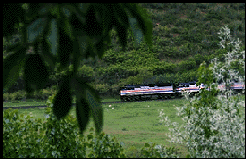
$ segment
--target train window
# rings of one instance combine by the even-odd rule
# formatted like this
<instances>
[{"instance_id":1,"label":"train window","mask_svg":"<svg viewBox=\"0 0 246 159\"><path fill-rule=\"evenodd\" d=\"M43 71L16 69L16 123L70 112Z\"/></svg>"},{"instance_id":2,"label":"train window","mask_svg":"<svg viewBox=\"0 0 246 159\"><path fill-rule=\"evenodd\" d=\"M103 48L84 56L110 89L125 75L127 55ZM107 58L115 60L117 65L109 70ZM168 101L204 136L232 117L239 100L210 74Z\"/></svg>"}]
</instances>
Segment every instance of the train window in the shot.
<instances>
[{"instance_id":1,"label":"train window","mask_svg":"<svg viewBox=\"0 0 246 159\"><path fill-rule=\"evenodd\" d=\"M139 87L141 88L149 88L149 86L143 85L141 86Z\"/></svg>"},{"instance_id":2,"label":"train window","mask_svg":"<svg viewBox=\"0 0 246 159\"><path fill-rule=\"evenodd\" d=\"M154 87L154 84L149 84L149 87Z\"/></svg>"},{"instance_id":3,"label":"train window","mask_svg":"<svg viewBox=\"0 0 246 159\"><path fill-rule=\"evenodd\" d=\"M197 83L195 82L189 82L189 85L195 85Z\"/></svg>"},{"instance_id":4,"label":"train window","mask_svg":"<svg viewBox=\"0 0 246 159\"><path fill-rule=\"evenodd\" d=\"M129 86L125 88L128 90L134 90L135 87L133 86Z\"/></svg>"},{"instance_id":5,"label":"train window","mask_svg":"<svg viewBox=\"0 0 246 159\"><path fill-rule=\"evenodd\" d=\"M168 83L161 83L157 85L160 87L167 86L172 86L172 84Z\"/></svg>"},{"instance_id":6,"label":"train window","mask_svg":"<svg viewBox=\"0 0 246 159\"><path fill-rule=\"evenodd\" d=\"M189 84L187 83L181 83L180 82L179 87L189 87Z\"/></svg>"}]
</instances>

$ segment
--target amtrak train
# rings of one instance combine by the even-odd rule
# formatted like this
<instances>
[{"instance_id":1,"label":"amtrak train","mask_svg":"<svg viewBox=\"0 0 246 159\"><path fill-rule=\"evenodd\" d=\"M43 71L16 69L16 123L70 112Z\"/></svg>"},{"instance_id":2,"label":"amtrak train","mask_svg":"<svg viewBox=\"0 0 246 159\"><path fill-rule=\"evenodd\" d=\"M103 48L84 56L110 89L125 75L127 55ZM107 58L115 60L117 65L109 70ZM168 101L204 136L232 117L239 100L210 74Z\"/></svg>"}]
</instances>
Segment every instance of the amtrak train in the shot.
<instances>
[{"instance_id":1,"label":"amtrak train","mask_svg":"<svg viewBox=\"0 0 246 159\"><path fill-rule=\"evenodd\" d=\"M179 83L177 86L169 83L163 84L153 85L155 84L143 85L124 85L126 86L120 88L120 95L121 101L138 101L152 99L165 99L178 98L183 96L182 92L186 92L191 96L192 96L200 92L201 89L205 89L209 90L210 89L203 84L197 86L195 80L194 82L184 83ZM229 87L236 93L244 93L245 88L245 84L243 83L235 83ZM226 89L225 85L223 84L218 84L218 89L222 91Z\"/></svg>"},{"instance_id":2,"label":"amtrak train","mask_svg":"<svg viewBox=\"0 0 246 159\"><path fill-rule=\"evenodd\" d=\"M176 94L175 92L172 84L163 84L161 85L126 85L123 87L121 87L120 93L121 101L129 101L136 100L136 101L148 99L155 98L159 99L168 98L174 97Z\"/></svg>"}]
</instances>

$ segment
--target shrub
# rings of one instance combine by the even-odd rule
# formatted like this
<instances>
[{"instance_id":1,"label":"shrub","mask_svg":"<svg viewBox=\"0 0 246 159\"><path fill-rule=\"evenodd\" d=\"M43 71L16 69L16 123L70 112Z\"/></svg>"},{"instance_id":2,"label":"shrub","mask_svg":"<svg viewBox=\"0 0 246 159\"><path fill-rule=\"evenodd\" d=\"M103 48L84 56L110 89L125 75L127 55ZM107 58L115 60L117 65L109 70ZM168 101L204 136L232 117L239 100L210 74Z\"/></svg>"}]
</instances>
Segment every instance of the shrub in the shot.
<instances>
[{"instance_id":1,"label":"shrub","mask_svg":"<svg viewBox=\"0 0 246 159\"><path fill-rule=\"evenodd\" d=\"M28 157L34 157L34 155L37 157L44 157L41 155L43 149L42 144L39 144L42 140L38 134L43 128L42 125L42 120L33 120L31 114L23 118L23 115L21 116L18 115L18 110L16 110L8 109L4 111L3 116L3 157L13 158Z\"/></svg>"},{"instance_id":2,"label":"shrub","mask_svg":"<svg viewBox=\"0 0 246 159\"><path fill-rule=\"evenodd\" d=\"M38 91L36 91L38 90L34 91L34 96L36 100L40 100L43 99L43 90L42 89Z\"/></svg>"},{"instance_id":3,"label":"shrub","mask_svg":"<svg viewBox=\"0 0 246 159\"><path fill-rule=\"evenodd\" d=\"M26 97L26 92L23 90L19 90L17 93L17 100L21 100Z\"/></svg>"},{"instance_id":4,"label":"shrub","mask_svg":"<svg viewBox=\"0 0 246 159\"><path fill-rule=\"evenodd\" d=\"M71 157L75 155L79 157L99 158L106 157L112 157L116 158L121 157L125 157L124 151L122 148L121 144L117 143L115 138L111 139L109 135L104 135L106 134L102 133L94 138L93 133L90 133L87 137L87 142L85 137L79 133L78 126L76 122L76 119L70 115L69 115L65 118L58 121L55 116L51 113L51 109L53 105L53 101L54 95L48 98L50 99L47 101L47 105L51 107L46 108L46 112L48 115L48 120L46 124L48 128L46 132L46 136L48 136L50 144L50 145L54 145L55 149L54 150L59 150L59 145L56 144L58 143L63 144L67 142L68 139L71 143L66 146L62 145L67 148L69 149L64 150L63 148L59 154L64 157ZM72 141L78 141L76 146L73 150L75 151L71 151L71 147L73 145ZM81 136L80 140L76 139L76 138ZM91 128L90 131L94 131L94 128ZM78 150L83 151L79 153L78 154ZM63 139L60 141L58 140ZM55 153L60 152L58 151ZM82 156L80 155L85 154ZM55 130L57 129L58 131ZM62 153L65 152L67 153ZM71 156L68 155L70 154Z\"/></svg>"},{"instance_id":5,"label":"shrub","mask_svg":"<svg viewBox=\"0 0 246 159\"><path fill-rule=\"evenodd\" d=\"M112 91L112 95L115 96L119 95L119 93L120 89L119 91L120 87L119 84L115 84L111 86Z\"/></svg>"},{"instance_id":6,"label":"shrub","mask_svg":"<svg viewBox=\"0 0 246 159\"><path fill-rule=\"evenodd\" d=\"M19 92L9 93L4 93L3 96L3 101L7 102L8 101L14 102L15 101L19 101L26 97L26 92L22 90L17 91Z\"/></svg>"},{"instance_id":7,"label":"shrub","mask_svg":"<svg viewBox=\"0 0 246 159\"><path fill-rule=\"evenodd\" d=\"M18 96L16 92L12 93L9 93L9 99L12 103L13 102L17 100L17 96Z\"/></svg>"},{"instance_id":8,"label":"shrub","mask_svg":"<svg viewBox=\"0 0 246 159\"><path fill-rule=\"evenodd\" d=\"M148 158L177 158L179 157L177 151L179 150L173 147L168 148L164 146L160 145L157 145L154 143L150 145L149 143L145 143L144 147L141 150L141 157Z\"/></svg>"},{"instance_id":9,"label":"shrub","mask_svg":"<svg viewBox=\"0 0 246 159\"><path fill-rule=\"evenodd\" d=\"M9 93L3 93L3 102L5 102L9 101Z\"/></svg>"},{"instance_id":10,"label":"shrub","mask_svg":"<svg viewBox=\"0 0 246 159\"><path fill-rule=\"evenodd\" d=\"M98 93L104 94L108 92L109 90L109 86L106 84L97 84L95 87L96 90L100 92Z\"/></svg>"},{"instance_id":11,"label":"shrub","mask_svg":"<svg viewBox=\"0 0 246 159\"><path fill-rule=\"evenodd\" d=\"M186 98L190 101L189 104L176 108L178 111L177 115L182 117L186 124L179 126L178 123L172 123L167 117L163 117L164 113L160 111L161 122L165 122L165 125L170 127L170 132L169 137L171 138L170 142L181 143L185 142L187 145L189 153L189 157L224 157L229 158L233 157L238 158L245 158L245 101L240 101L238 96L232 96L231 90L225 90L224 95L222 94L215 97L216 91L216 83L212 82L222 80L227 85L231 84L231 83L234 78L238 78L240 82L245 82L245 75L241 76L235 69L231 67L231 62L238 58L242 57L243 59L239 61L245 70L244 57L245 51L240 51L239 46L240 42L235 40L230 37L230 31L228 27L223 27L220 33L222 41L221 41L220 45L225 48L229 45L233 48L231 52L229 50L225 57L225 63L220 63L215 58L207 69L204 62L198 70L199 77L198 84L203 83L210 87L210 91L203 89L199 95L189 99L187 94L185 94ZM185 131L181 130L183 127Z\"/></svg>"},{"instance_id":12,"label":"shrub","mask_svg":"<svg viewBox=\"0 0 246 159\"><path fill-rule=\"evenodd\" d=\"M49 99L47 102L48 107L46 109L46 119L33 119L31 112L30 111L30 115L26 116L22 115L20 117L17 110L8 109L3 112L3 157L18 158L30 157L47 158L59 158L63 157L74 158L83 158L87 157L94 158L111 157L115 158L122 157L122 158L126 157L123 149L122 148L121 144L116 141L116 139L102 133L98 136L94 136L92 132L86 136L80 133L78 127L75 117L68 115L64 119L58 120L53 114L51 110L53 105L53 101L54 95L49 97ZM94 127L89 130L94 132Z\"/></svg>"}]
</instances>

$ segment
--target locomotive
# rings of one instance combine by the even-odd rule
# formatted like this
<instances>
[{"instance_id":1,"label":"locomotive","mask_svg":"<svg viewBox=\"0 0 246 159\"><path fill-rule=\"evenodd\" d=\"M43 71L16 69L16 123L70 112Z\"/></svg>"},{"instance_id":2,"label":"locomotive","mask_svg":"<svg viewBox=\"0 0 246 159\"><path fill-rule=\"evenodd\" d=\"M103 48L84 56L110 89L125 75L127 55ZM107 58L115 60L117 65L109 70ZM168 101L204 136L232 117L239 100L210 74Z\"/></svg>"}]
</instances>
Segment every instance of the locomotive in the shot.
<instances>
[{"instance_id":1,"label":"locomotive","mask_svg":"<svg viewBox=\"0 0 246 159\"><path fill-rule=\"evenodd\" d=\"M179 98L183 96L183 92L187 92L190 96L194 96L195 94L199 93L201 89L205 89L208 90L210 89L203 84L197 86L195 81L192 82L186 83L179 83L178 85L167 83L154 85L156 84L140 85L125 85L124 87L120 87L120 97L121 101L138 101L152 99L164 99ZM229 89L231 89L236 93L244 93L245 87L244 83L233 83L235 84L231 85ZM225 85L223 84L219 84L218 87L219 90L225 90Z\"/></svg>"},{"instance_id":2,"label":"locomotive","mask_svg":"<svg viewBox=\"0 0 246 159\"><path fill-rule=\"evenodd\" d=\"M156 85L150 84L148 85L125 85L125 86L120 88L120 95L121 101L131 101L135 100L136 101L148 99L154 98L161 99L174 97L176 94L172 84L166 84Z\"/></svg>"}]
</instances>

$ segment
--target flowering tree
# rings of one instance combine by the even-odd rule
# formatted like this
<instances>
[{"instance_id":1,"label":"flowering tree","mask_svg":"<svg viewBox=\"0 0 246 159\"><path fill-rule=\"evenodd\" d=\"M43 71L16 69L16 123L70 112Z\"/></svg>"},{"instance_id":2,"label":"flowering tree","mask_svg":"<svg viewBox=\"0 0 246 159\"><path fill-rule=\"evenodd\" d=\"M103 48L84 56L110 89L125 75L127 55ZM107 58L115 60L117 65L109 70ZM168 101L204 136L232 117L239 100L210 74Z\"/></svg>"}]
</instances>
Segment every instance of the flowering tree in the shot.
<instances>
[{"instance_id":1,"label":"flowering tree","mask_svg":"<svg viewBox=\"0 0 246 159\"><path fill-rule=\"evenodd\" d=\"M240 45L241 43L238 38L236 41L230 34L230 29L226 26L224 27L222 27L222 28L218 34L219 34L219 38L221 39L220 46L228 51L223 60L224 62L219 61L217 58L213 59L211 63L213 64L212 70L217 82L222 81L226 86L226 88L229 88L230 84L231 86L236 78L241 83L245 82L245 51L240 50ZM232 92L230 90L228 95L230 96ZM227 91L229 90L224 90Z\"/></svg>"},{"instance_id":2,"label":"flowering tree","mask_svg":"<svg viewBox=\"0 0 246 159\"><path fill-rule=\"evenodd\" d=\"M228 87L236 77L240 82L245 83L245 76L244 72L239 72L245 70L245 51L240 49L240 40L235 40L230 35L230 29L226 26L220 30L219 34L220 40L221 38L220 46L228 51L225 55L224 62L222 62L217 59L212 60L210 65L207 69L204 62L198 70L199 78L198 82L207 84L210 88L210 91L203 89L201 93L193 98L188 98L188 95L185 95L189 102L189 104L176 108L178 111L177 115L182 117L186 124L179 126L178 123L171 123L167 116L164 116L163 110L160 111L160 121L165 123L165 125L171 127L169 137L171 138L170 142L179 143L185 143L188 148L190 157L202 158L213 157L223 157L227 158L236 157L245 158L245 101L240 100L240 96L232 96L231 90L227 89L221 94L215 95L217 83L212 82L217 82L222 80ZM238 62L239 67L235 67L235 62ZM185 131L181 130L183 127Z\"/></svg>"}]
</instances>

